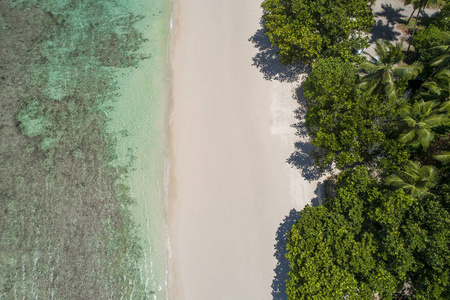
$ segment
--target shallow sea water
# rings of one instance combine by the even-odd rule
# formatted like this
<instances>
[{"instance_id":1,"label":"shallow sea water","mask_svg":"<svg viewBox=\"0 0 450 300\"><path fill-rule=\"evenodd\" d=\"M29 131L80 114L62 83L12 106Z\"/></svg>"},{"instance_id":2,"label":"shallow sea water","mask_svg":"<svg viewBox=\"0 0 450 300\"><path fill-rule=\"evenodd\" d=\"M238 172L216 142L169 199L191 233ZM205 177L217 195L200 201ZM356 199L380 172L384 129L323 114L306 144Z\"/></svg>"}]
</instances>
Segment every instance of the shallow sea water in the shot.
<instances>
[{"instance_id":1,"label":"shallow sea water","mask_svg":"<svg viewBox=\"0 0 450 300\"><path fill-rule=\"evenodd\" d=\"M168 163L168 112L170 96L170 73L169 66L170 2L165 0L10 0L0 2L0 267L0 299L167 299L168 257L166 206Z\"/></svg>"},{"instance_id":2,"label":"shallow sea water","mask_svg":"<svg viewBox=\"0 0 450 300\"><path fill-rule=\"evenodd\" d=\"M129 4L130 9L137 14L148 12L147 17L137 24L137 27L149 41L144 45L144 53L151 53L151 58L140 63L139 67L119 79L120 93L119 101L114 105L115 109L112 113L111 117L113 121L110 125L116 132L125 129L130 134L119 142L118 148L124 161L131 148L134 157L133 168L128 183L131 188L132 196L137 200L137 204L133 211L140 230L140 234L143 238L145 258L142 271L147 273L150 279L149 283L155 293L157 299L168 298L168 282L169 278L168 251L167 205L166 201L168 184L169 158L169 122L170 80L170 50L168 46L170 35L170 1L152 0L139 0Z\"/></svg>"}]
</instances>

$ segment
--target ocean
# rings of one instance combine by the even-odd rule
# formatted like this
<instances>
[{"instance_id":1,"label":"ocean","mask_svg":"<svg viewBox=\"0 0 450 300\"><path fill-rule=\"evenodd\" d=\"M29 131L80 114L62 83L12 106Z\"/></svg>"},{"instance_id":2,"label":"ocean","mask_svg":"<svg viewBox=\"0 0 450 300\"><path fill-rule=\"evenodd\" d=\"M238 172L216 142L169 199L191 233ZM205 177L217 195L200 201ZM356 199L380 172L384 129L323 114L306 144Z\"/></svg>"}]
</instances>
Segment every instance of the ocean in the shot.
<instances>
[{"instance_id":1,"label":"ocean","mask_svg":"<svg viewBox=\"0 0 450 300\"><path fill-rule=\"evenodd\" d=\"M145 260L143 264L143 269L155 294L155 299L164 299L168 297L168 288L169 272L168 259L169 251L167 219L167 197L170 154L169 135L169 114L171 90L170 71L170 1L164 0L150 0L128 1L123 2L134 2L129 4L130 10L138 14L148 12L146 16L136 27L143 33L148 42L144 44L144 53L151 53L151 58L140 63L138 67L119 79L119 83L121 94L112 115L111 128L117 132L126 128L129 135L118 144L122 158L126 159L129 149L133 149L134 161L128 184L131 188L132 195L136 200L137 204L132 211L141 229L140 234L144 246Z\"/></svg>"},{"instance_id":2,"label":"ocean","mask_svg":"<svg viewBox=\"0 0 450 300\"><path fill-rule=\"evenodd\" d=\"M169 255L167 220L167 193L169 162L170 54L170 0L10 0L0 2L0 299L168 299Z\"/></svg>"}]
</instances>

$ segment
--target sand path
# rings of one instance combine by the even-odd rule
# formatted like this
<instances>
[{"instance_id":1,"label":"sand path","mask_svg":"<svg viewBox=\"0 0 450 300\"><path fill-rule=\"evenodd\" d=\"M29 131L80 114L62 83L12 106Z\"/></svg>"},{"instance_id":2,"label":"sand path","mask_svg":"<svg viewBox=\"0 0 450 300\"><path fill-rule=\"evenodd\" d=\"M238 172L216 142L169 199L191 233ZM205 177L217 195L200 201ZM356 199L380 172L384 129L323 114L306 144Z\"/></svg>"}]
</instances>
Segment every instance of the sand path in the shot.
<instances>
[{"instance_id":1,"label":"sand path","mask_svg":"<svg viewBox=\"0 0 450 300\"><path fill-rule=\"evenodd\" d=\"M283 299L282 292L287 267L285 260L276 258L284 253L278 248L283 235L276 230L286 231L293 221L292 209L300 210L315 197L316 182L309 182L302 178L299 170L290 166L286 161L294 151L294 144L298 139L295 128L290 126L296 122L294 111L298 105L292 96L299 82L289 83L267 80L251 61L259 51L249 39L257 32L261 15L260 0L237 0L221 1L199 0L178 0L174 5L174 34L172 59L174 104L171 118L173 151L169 197L169 219L172 253L172 283L173 299L209 300L214 299Z\"/></svg>"}]
</instances>

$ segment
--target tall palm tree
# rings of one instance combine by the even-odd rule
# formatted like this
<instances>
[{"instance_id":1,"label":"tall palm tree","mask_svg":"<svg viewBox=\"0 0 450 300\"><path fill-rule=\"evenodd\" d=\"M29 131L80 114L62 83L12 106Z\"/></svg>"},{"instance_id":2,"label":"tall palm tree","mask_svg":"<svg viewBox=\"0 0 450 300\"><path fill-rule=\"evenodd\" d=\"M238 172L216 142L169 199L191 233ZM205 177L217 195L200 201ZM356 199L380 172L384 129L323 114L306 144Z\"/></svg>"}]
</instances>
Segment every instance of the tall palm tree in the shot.
<instances>
[{"instance_id":1,"label":"tall palm tree","mask_svg":"<svg viewBox=\"0 0 450 300\"><path fill-rule=\"evenodd\" d=\"M409 105L402 109L400 113L402 120L407 127L399 137L399 141L403 143L409 143L411 142L422 145L422 147L427 148L434 135L432 129L438 126L443 125L449 122L448 113L441 113L443 108L437 109L440 103L433 101L424 102L422 99L417 101L411 106Z\"/></svg>"},{"instance_id":2,"label":"tall palm tree","mask_svg":"<svg viewBox=\"0 0 450 300\"><path fill-rule=\"evenodd\" d=\"M434 5L444 4L446 0L404 0L404 4L407 5L412 4L414 8L413 12L409 18L407 22L408 24L410 20L415 11L417 11L417 13L413 30L411 38L411 42L410 42L408 47L407 52L409 52L412 41L414 38L417 27L417 24L418 18L421 12L427 7Z\"/></svg>"},{"instance_id":3,"label":"tall palm tree","mask_svg":"<svg viewBox=\"0 0 450 300\"><path fill-rule=\"evenodd\" d=\"M417 198L421 198L429 194L428 189L436 186L438 179L438 173L436 169L432 166L427 165L422 167L418 161L407 161L404 167L404 170L397 173L389 176L385 178L384 183L391 186L408 190L411 192L411 195Z\"/></svg>"},{"instance_id":4,"label":"tall palm tree","mask_svg":"<svg viewBox=\"0 0 450 300\"><path fill-rule=\"evenodd\" d=\"M404 4L406 5L413 4L413 10L411 14L406 23L406 24L410 24L409 23L414 13L416 12L417 8L417 2L419 1L415 0L404 0Z\"/></svg>"},{"instance_id":5,"label":"tall palm tree","mask_svg":"<svg viewBox=\"0 0 450 300\"><path fill-rule=\"evenodd\" d=\"M402 52L403 42L393 45L388 41L380 39L376 41L375 50L377 57L365 52L369 57L369 60L362 63L360 68L368 74L360 81L359 88L361 89L367 94L372 94L378 92L384 92L389 100L397 100L398 97L394 77L400 78L411 79L416 77L422 69L422 65L418 63L417 64L402 66L398 66L402 61L404 57Z\"/></svg>"}]
</instances>

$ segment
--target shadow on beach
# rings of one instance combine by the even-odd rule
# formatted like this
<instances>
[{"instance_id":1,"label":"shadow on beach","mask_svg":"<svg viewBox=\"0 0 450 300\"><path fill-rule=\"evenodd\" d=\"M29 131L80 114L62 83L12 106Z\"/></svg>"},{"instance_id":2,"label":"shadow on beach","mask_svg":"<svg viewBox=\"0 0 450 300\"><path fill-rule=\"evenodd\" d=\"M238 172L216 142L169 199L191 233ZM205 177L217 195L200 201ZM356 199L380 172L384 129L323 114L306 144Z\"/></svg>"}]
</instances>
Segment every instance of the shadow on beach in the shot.
<instances>
[{"instance_id":1,"label":"shadow on beach","mask_svg":"<svg viewBox=\"0 0 450 300\"><path fill-rule=\"evenodd\" d=\"M294 97L298 103L298 107L295 111L295 117L298 122L290 126L294 127L297 131L296 134L299 138L295 145L295 150L287 160L290 165L300 170L303 178L310 182L312 181L319 180L326 173L331 171L331 169L327 169L323 171L316 165L310 154L317 148L311 144L306 125L305 119L308 106L303 94L303 87L299 86L296 90Z\"/></svg>"},{"instance_id":2,"label":"shadow on beach","mask_svg":"<svg viewBox=\"0 0 450 300\"><path fill-rule=\"evenodd\" d=\"M381 7L382 11L380 12L376 12L375 16L387 18L386 19L388 24L394 25L397 23L401 23L406 16L401 13L401 12L406 10L402 7L398 8L393 8L392 4L386 5L388 4L382 4Z\"/></svg>"},{"instance_id":3,"label":"shadow on beach","mask_svg":"<svg viewBox=\"0 0 450 300\"><path fill-rule=\"evenodd\" d=\"M261 22L261 28L249 39L259 51L252 59L252 65L259 69L266 80L273 81L273 80L292 83L300 80L300 76L310 72L311 67L300 63L295 65L285 65L280 62L276 46L272 46L271 42L264 32L264 24ZM298 102L299 106L294 112L298 122L290 126L296 128L299 139L295 144L295 150L287 160L290 165L299 169L303 177L309 181L317 180L323 175L310 156L310 154L315 148L310 144L305 122L305 117L307 109L306 101L303 96L302 87L300 86L295 90L293 98Z\"/></svg>"},{"instance_id":4,"label":"shadow on beach","mask_svg":"<svg viewBox=\"0 0 450 300\"><path fill-rule=\"evenodd\" d=\"M395 27L394 26L390 26L389 23L385 24L383 24L382 20L378 20L376 24L370 30L371 38L368 43L374 43L377 39L382 39L390 41L396 41L399 39L396 37L401 35L399 32L395 31Z\"/></svg>"},{"instance_id":5,"label":"shadow on beach","mask_svg":"<svg viewBox=\"0 0 450 300\"><path fill-rule=\"evenodd\" d=\"M301 212L294 209L291 209L288 215L284 217L277 230L275 239L276 243L274 246L275 251L274 255L277 260L277 264L274 270L275 274L272 283L272 292L273 300L287 300L286 288L286 284L289 278L290 263L286 257L287 252L288 234L292 227L301 217ZM323 183L319 183L315 191L316 197L311 201L311 205L314 207L321 205L324 198L324 187Z\"/></svg>"},{"instance_id":6,"label":"shadow on beach","mask_svg":"<svg viewBox=\"0 0 450 300\"><path fill-rule=\"evenodd\" d=\"M264 24L261 22L261 27L249 40L259 52L252 58L252 66L254 66L262 73L265 80L292 83L299 82L304 75L310 73L311 67L300 63L295 65L285 65L280 62L276 46L272 46L271 42L264 32ZM302 176L310 182L321 178L323 173L315 164L310 154L315 148L311 145L305 123L305 118L308 107L303 95L302 85L297 86L292 97L298 104L298 108L294 111L297 122L291 126L296 129L297 140L294 151L286 161L292 166L300 170ZM287 251L288 234L294 224L299 220L301 213L295 209L291 209L288 215L284 217L277 230L275 238L274 252L274 256L277 260L277 264L274 270L275 274L272 283L272 294L273 300L283 300L287 299L286 290L286 285L290 268L290 264L286 257ZM316 196L311 201L311 205L318 206L323 202L324 184L319 182L315 191Z\"/></svg>"},{"instance_id":7,"label":"shadow on beach","mask_svg":"<svg viewBox=\"0 0 450 300\"><path fill-rule=\"evenodd\" d=\"M370 30L371 37L368 43L374 43L378 39L384 39L390 41L397 41L401 34L395 27L397 23L402 23L405 16L401 12L405 10L403 7L398 8L394 8L391 4L381 4L381 10L375 13L376 18L376 22L374 26Z\"/></svg>"},{"instance_id":8,"label":"shadow on beach","mask_svg":"<svg viewBox=\"0 0 450 300\"><path fill-rule=\"evenodd\" d=\"M257 30L255 34L248 40L254 44L254 47L258 49L258 53L252 58L252 65L259 69L265 79L270 81L275 80L282 82L294 82L298 80L300 75L303 74L308 66L306 66L300 63L295 65L285 65L280 62L277 52L278 50L277 46L272 46L268 36L264 32L264 24L261 22L261 28Z\"/></svg>"},{"instance_id":9,"label":"shadow on beach","mask_svg":"<svg viewBox=\"0 0 450 300\"><path fill-rule=\"evenodd\" d=\"M292 208L289 213L280 224L276 234L275 254L274 255L277 260L277 265L274 270L275 274L274 278L272 282L272 292L273 300L287 300L286 289L286 283L288 279L288 275L290 267L289 262L286 257L287 252L288 252L286 248L287 244L288 232L300 217L300 212Z\"/></svg>"}]
</instances>

